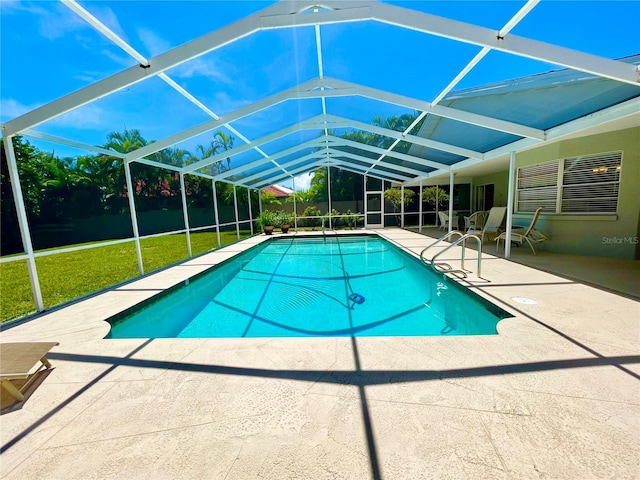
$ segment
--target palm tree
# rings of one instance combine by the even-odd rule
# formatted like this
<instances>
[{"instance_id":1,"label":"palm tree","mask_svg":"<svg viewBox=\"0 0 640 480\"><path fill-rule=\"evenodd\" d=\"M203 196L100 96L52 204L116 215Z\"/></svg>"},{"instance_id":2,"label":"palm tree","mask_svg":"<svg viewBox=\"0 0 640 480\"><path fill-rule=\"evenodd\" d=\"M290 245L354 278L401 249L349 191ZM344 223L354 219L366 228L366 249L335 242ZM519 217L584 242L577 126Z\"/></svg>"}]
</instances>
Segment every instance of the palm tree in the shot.
<instances>
[{"instance_id":1,"label":"palm tree","mask_svg":"<svg viewBox=\"0 0 640 480\"><path fill-rule=\"evenodd\" d=\"M199 159L194 157L194 160L205 160L223 151L229 150L233 147L234 137L227 135L223 130L219 130L214 133L214 135L208 146L200 144L196 146L196 153L199 154ZM217 175L231 168L231 157L226 157L226 169L220 160L210 166L210 174Z\"/></svg>"},{"instance_id":2,"label":"palm tree","mask_svg":"<svg viewBox=\"0 0 640 480\"><path fill-rule=\"evenodd\" d=\"M122 132L112 132L107 135L107 141L104 146L104 148L111 149L120 153L128 153L144 146L148 144L138 129L126 129Z\"/></svg>"},{"instance_id":3,"label":"palm tree","mask_svg":"<svg viewBox=\"0 0 640 480\"><path fill-rule=\"evenodd\" d=\"M69 220L73 215L71 207L75 205L72 199L79 189L92 183L92 179L80 170L74 168L74 159L69 158L61 159L55 157L53 151L44 163L43 161L42 167L44 174L44 194L41 212L41 220L45 223L51 223Z\"/></svg>"},{"instance_id":4,"label":"palm tree","mask_svg":"<svg viewBox=\"0 0 640 480\"><path fill-rule=\"evenodd\" d=\"M226 134L221 130L217 130L214 135L214 139L217 143L219 147L222 151L226 151L232 149L234 142L234 137ZM227 170L230 170L231 166L231 157L226 157L227 165Z\"/></svg>"}]
</instances>

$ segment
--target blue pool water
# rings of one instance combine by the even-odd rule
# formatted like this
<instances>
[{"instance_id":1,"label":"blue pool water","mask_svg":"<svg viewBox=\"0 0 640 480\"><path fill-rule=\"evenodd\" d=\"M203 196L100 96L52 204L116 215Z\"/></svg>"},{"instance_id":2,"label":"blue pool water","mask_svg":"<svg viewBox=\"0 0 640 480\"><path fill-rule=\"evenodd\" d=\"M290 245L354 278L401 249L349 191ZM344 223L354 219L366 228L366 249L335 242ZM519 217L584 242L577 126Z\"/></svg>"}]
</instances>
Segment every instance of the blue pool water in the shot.
<instances>
[{"instance_id":1,"label":"blue pool water","mask_svg":"<svg viewBox=\"0 0 640 480\"><path fill-rule=\"evenodd\" d=\"M498 321L509 314L434 272L418 260L380 237L360 234L356 236L289 238L274 238L231 259L135 310L111 319L112 327L107 338L195 338L228 337L354 336L421 336L495 334Z\"/></svg>"}]
</instances>

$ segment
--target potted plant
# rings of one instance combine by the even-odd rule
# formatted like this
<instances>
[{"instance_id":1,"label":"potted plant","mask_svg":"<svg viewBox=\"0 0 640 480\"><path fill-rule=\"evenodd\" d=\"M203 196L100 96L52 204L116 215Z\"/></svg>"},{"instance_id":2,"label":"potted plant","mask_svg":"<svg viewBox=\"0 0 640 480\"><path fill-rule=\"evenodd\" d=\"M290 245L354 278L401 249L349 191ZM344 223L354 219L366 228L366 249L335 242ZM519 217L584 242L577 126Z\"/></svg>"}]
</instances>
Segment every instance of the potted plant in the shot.
<instances>
[{"instance_id":1,"label":"potted plant","mask_svg":"<svg viewBox=\"0 0 640 480\"><path fill-rule=\"evenodd\" d=\"M291 217L286 211L283 210L276 212L274 218L274 222L275 226L281 229L282 233L288 233L290 227L291 221Z\"/></svg>"},{"instance_id":2,"label":"potted plant","mask_svg":"<svg viewBox=\"0 0 640 480\"><path fill-rule=\"evenodd\" d=\"M258 228L262 228L266 235L271 235L273 231L274 227L274 216L273 212L267 210L263 210L258 216L257 221Z\"/></svg>"}]
</instances>

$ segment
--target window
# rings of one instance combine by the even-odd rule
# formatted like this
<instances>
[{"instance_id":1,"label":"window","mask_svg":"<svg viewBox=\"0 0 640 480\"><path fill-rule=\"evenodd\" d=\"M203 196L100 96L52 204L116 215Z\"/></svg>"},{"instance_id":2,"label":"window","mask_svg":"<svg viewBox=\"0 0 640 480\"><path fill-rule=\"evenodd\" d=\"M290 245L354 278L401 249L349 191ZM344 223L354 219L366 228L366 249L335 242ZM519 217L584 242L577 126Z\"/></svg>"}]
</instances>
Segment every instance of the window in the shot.
<instances>
[{"instance_id":1,"label":"window","mask_svg":"<svg viewBox=\"0 0 640 480\"><path fill-rule=\"evenodd\" d=\"M544 212L563 213L616 213L617 207L622 151L602 154L588 155L563 159L518 169L516 193L516 212L532 212L542 206Z\"/></svg>"}]
</instances>

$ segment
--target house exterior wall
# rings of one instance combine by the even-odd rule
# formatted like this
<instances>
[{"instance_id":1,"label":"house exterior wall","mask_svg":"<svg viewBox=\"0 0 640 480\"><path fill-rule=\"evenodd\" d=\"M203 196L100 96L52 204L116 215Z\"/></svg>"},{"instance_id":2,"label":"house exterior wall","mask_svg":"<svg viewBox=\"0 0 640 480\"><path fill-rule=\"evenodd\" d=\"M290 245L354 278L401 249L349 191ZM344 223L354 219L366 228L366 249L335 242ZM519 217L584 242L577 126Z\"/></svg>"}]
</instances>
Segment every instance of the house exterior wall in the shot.
<instances>
[{"instance_id":1,"label":"house exterior wall","mask_svg":"<svg viewBox=\"0 0 640 480\"><path fill-rule=\"evenodd\" d=\"M475 187L481 185L490 184L494 184L494 191L493 206L506 206L508 195L508 171L503 171L486 175L473 177L474 199L475 203Z\"/></svg>"},{"instance_id":2,"label":"house exterior wall","mask_svg":"<svg viewBox=\"0 0 640 480\"><path fill-rule=\"evenodd\" d=\"M638 259L638 233L640 229L640 133L640 127L633 128L562 141L516 154L516 167L520 167L563 158L622 150L622 168L620 178L618 206L617 214L598 215L552 214L542 214L535 228L552 235L552 240L544 244L543 248L551 252L629 259ZM514 214L514 225L528 225L532 215ZM478 179L474 179L474 183L478 183Z\"/></svg>"}]
</instances>

